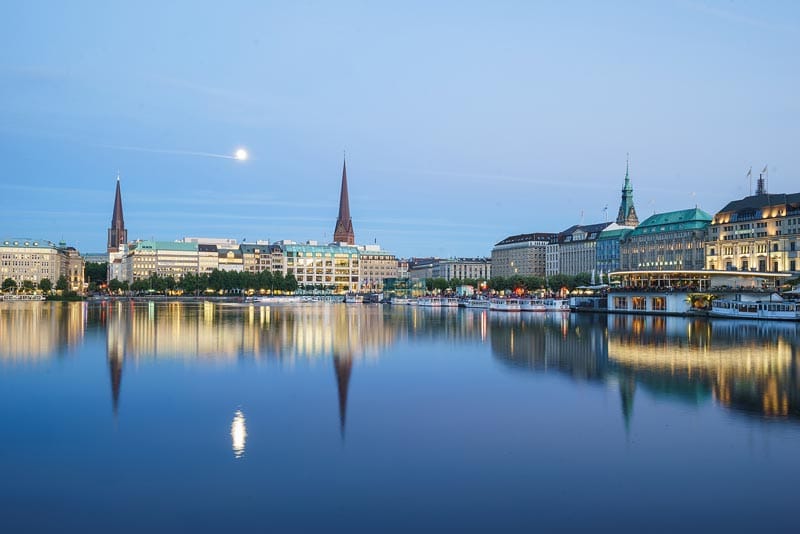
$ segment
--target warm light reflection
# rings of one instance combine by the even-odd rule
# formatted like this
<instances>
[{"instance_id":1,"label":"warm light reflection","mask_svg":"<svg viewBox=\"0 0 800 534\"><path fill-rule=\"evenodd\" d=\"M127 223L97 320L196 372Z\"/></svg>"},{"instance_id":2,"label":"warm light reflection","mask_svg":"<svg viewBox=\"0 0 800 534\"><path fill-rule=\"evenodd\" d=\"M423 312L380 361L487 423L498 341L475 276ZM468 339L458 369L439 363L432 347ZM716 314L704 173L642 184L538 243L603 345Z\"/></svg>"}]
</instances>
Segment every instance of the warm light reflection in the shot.
<instances>
[{"instance_id":1,"label":"warm light reflection","mask_svg":"<svg viewBox=\"0 0 800 534\"><path fill-rule=\"evenodd\" d=\"M246 426L246 421L243 413L241 410L237 410L232 421L230 431L232 443L232 448L235 458L241 458L244 456L247 433Z\"/></svg>"}]
</instances>

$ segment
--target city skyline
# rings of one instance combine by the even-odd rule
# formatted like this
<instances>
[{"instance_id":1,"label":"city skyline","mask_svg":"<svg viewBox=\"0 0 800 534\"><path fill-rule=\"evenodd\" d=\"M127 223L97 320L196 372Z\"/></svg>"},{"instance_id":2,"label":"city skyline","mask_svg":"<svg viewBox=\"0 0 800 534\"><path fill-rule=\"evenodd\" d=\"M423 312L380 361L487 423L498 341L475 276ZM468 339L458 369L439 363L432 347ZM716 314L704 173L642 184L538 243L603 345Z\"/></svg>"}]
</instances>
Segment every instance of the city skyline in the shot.
<instances>
[{"instance_id":1,"label":"city skyline","mask_svg":"<svg viewBox=\"0 0 800 534\"><path fill-rule=\"evenodd\" d=\"M386 6L285 6L239 5L242 16L231 29L218 24L233 10L209 4L174 5L157 12L149 6L49 6L46 18L34 5L13 5L0 25L0 126L2 235L66 241L84 252L104 251L110 219L108 195L120 170L130 238L175 240L187 235L331 242L337 206L341 150L347 149L350 211L359 243L378 243L398 256L483 257L506 236L531 232L558 232L575 224L613 220L624 178L625 154L631 153L630 173L639 217L697 206L712 214L749 191L747 172L769 166L769 191L791 193L800 162L791 142L798 137L797 74L790 69L798 42L798 6L787 3L717 6L694 2L645 6L632 3L605 7L583 2L567 7L510 3L501 5L413 4L398 12ZM251 153L248 161L206 156L231 154L241 146ZM141 43L141 28L147 28L148 42Z\"/></svg>"}]
</instances>

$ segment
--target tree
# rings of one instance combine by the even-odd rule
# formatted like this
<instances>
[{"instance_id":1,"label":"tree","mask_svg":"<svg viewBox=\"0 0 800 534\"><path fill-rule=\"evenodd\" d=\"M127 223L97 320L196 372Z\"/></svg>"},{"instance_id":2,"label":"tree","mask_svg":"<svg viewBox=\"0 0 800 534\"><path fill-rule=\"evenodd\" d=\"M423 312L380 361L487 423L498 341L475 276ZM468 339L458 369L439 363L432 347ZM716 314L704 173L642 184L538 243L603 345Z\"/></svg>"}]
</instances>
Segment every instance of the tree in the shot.
<instances>
[{"instance_id":1,"label":"tree","mask_svg":"<svg viewBox=\"0 0 800 534\"><path fill-rule=\"evenodd\" d=\"M67 290L68 288L68 281L66 276L65 275L61 275L58 279L56 285L56 290L63 291Z\"/></svg>"},{"instance_id":2,"label":"tree","mask_svg":"<svg viewBox=\"0 0 800 534\"><path fill-rule=\"evenodd\" d=\"M85 281L90 282L94 282L99 285L106 283L107 282L108 262L85 262Z\"/></svg>"},{"instance_id":3,"label":"tree","mask_svg":"<svg viewBox=\"0 0 800 534\"><path fill-rule=\"evenodd\" d=\"M34 290L35 286L34 282L30 280L24 280L22 283L22 287L23 291L27 292L31 292Z\"/></svg>"},{"instance_id":4,"label":"tree","mask_svg":"<svg viewBox=\"0 0 800 534\"><path fill-rule=\"evenodd\" d=\"M122 282L117 279L111 279L113 280L109 281L108 286L109 291L114 293L118 292L123 289L123 282Z\"/></svg>"},{"instance_id":5,"label":"tree","mask_svg":"<svg viewBox=\"0 0 800 534\"><path fill-rule=\"evenodd\" d=\"M298 286L298 282L293 274L290 274L285 277L284 282L284 290L286 291L293 292L297 290Z\"/></svg>"},{"instance_id":6,"label":"tree","mask_svg":"<svg viewBox=\"0 0 800 534\"><path fill-rule=\"evenodd\" d=\"M14 279L10 278L6 278L2 283L2 290L5 291L9 291L15 289L16 289L17 285L16 281Z\"/></svg>"},{"instance_id":7,"label":"tree","mask_svg":"<svg viewBox=\"0 0 800 534\"><path fill-rule=\"evenodd\" d=\"M40 280L39 285L39 289L45 293L49 293L52 289L52 283L49 278L44 278Z\"/></svg>"}]
</instances>

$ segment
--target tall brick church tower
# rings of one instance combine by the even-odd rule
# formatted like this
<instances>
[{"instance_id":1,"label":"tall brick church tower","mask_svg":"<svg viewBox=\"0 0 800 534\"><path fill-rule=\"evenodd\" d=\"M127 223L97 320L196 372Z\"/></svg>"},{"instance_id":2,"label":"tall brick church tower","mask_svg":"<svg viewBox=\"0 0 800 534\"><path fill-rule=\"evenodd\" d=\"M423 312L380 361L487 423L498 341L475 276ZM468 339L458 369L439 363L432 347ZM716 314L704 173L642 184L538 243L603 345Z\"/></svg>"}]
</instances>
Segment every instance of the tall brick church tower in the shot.
<instances>
[{"instance_id":1,"label":"tall brick church tower","mask_svg":"<svg viewBox=\"0 0 800 534\"><path fill-rule=\"evenodd\" d=\"M353 227L350 212L346 168L346 161L343 161L343 168L338 216L335 227L333 241L339 243L346 243L353 246L355 243Z\"/></svg>"},{"instance_id":2,"label":"tall brick church tower","mask_svg":"<svg viewBox=\"0 0 800 534\"><path fill-rule=\"evenodd\" d=\"M112 217L111 226L108 230L107 252L119 252L119 245L127 243L127 230L125 229L123 212L120 185L120 179L118 174L117 178L115 198L113 213Z\"/></svg>"}]
</instances>

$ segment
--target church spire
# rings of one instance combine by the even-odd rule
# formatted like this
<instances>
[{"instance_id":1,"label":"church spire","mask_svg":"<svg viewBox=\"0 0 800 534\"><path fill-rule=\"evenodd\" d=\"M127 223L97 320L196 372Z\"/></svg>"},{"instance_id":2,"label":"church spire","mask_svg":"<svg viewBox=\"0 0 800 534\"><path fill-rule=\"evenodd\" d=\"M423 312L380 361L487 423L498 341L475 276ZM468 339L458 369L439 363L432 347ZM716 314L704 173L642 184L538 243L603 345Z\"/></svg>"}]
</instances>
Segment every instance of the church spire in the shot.
<instances>
[{"instance_id":1,"label":"church spire","mask_svg":"<svg viewBox=\"0 0 800 534\"><path fill-rule=\"evenodd\" d=\"M119 245L127 243L127 230L125 229L120 184L120 177L118 172L117 176L115 198L111 224L108 230L108 237L107 248L108 252L117 252L119 249Z\"/></svg>"},{"instance_id":2,"label":"church spire","mask_svg":"<svg viewBox=\"0 0 800 534\"><path fill-rule=\"evenodd\" d=\"M624 181L624 185L622 189L622 198L616 222L617 224L625 226L637 226L639 223L634 206L633 199L633 189L630 181L629 172L629 156L626 156L626 172Z\"/></svg>"},{"instance_id":3,"label":"church spire","mask_svg":"<svg viewBox=\"0 0 800 534\"><path fill-rule=\"evenodd\" d=\"M350 212L346 168L346 160L344 160L342 176L338 217L335 226L333 241L346 243L350 245L355 244L354 234Z\"/></svg>"}]
</instances>

